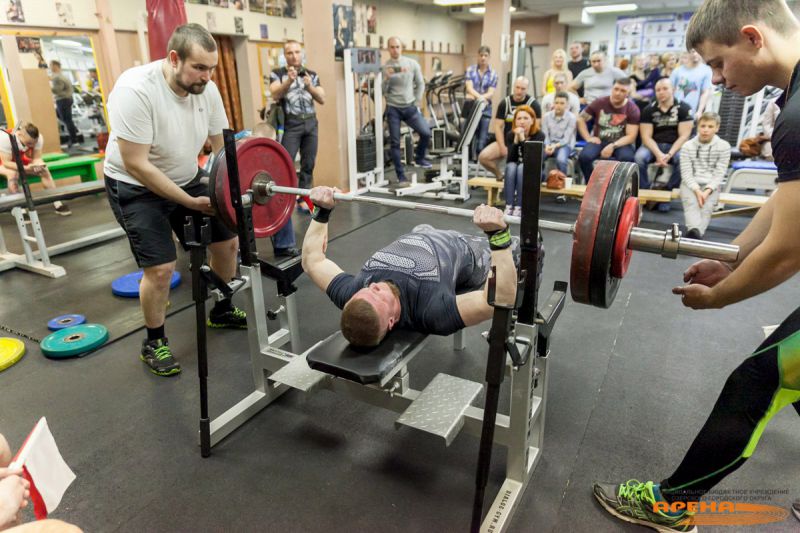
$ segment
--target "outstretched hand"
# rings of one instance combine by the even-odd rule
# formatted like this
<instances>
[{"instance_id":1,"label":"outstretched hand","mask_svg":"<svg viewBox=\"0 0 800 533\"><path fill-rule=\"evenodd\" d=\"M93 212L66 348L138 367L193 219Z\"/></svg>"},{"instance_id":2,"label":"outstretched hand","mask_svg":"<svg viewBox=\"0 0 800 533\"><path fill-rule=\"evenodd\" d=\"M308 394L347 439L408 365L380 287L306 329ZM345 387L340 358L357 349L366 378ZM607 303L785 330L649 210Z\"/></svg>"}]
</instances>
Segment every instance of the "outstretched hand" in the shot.
<instances>
[{"instance_id":1,"label":"outstretched hand","mask_svg":"<svg viewBox=\"0 0 800 533\"><path fill-rule=\"evenodd\" d=\"M508 226L504 219L504 213L499 209L483 204L481 204L474 210L473 221L479 228L485 232L491 232L505 229Z\"/></svg>"},{"instance_id":2,"label":"outstretched hand","mask_svg":"<svg viewBox=\"0 0 800 533\"><path fill-rule=\"evenodd\" d=\"M682 304L693 309L709 309L722 307L715 301L713 288L731 273L731 268L723 262L712 260L703 260L695 263L685 271L683 279L688 285L673 288L673 294L680 295Z\"/></svg>"}]
</instances>

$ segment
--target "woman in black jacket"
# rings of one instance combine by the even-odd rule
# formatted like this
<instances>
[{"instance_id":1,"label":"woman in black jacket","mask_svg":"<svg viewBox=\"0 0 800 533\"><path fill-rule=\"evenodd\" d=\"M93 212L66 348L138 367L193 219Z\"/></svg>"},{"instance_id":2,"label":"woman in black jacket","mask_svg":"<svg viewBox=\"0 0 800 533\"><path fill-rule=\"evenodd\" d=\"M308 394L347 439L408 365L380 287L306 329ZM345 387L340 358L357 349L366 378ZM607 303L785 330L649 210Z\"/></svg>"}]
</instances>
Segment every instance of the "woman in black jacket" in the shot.
<instances>
[{"instance_id":1,"label":"woman in black jacket","mask_svg":"<svg viewBox=\"0 0 800 533\"><path fill-rule=\"evenodd\" d=\"M530 107L523 105L516 108L513 118L513 128L506 138L506 144L508 151L505 173L504 195L506 203L505 215L521 216L523 177L523 165L522 161L523 151L523 146L526 141L544 141L546 136L538 129L536 112ZM537 181L533 186L539 186Z\"/></svg>"}]
</instances>

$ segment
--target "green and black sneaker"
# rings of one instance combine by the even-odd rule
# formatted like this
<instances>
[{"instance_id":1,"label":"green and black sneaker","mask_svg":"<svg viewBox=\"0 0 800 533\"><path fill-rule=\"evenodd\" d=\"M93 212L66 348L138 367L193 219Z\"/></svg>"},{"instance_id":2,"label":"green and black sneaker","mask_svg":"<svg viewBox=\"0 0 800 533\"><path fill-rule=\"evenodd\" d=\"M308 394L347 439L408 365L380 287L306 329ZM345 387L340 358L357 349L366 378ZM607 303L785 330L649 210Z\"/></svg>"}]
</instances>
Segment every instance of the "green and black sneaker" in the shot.
<instances>
[{"instance_id":1,"label":"green and black sneaker","mask_svg":"<svg viewBox=\"0 0 800 533\"><path fill-rule=\"evenodd\" d=\"M168 344L168 339L165 337L160 339L149 341L145 339L142 344L140 359L148 365L152 373L161 376L168 376L175 375L181 372L181 368L179 364L172 355L171 350Z\"/></svg>"},{"instance_id":2,"label":"green and black sneaker","mask_svg":"<svg viewBox=\"0 0 800 533\"><path fill-rule=\"evenodd\" d=\"M697 529L691 521L692 513L686 512L673 516L655 509L656 498L653 492L653 482L642 483L636 480L630 480L623 484L594 483L593 488L594 496L609 513L622 520L651 528L663 533L696 533Z\"/></svg>"},{"instance_id":3,"label":"green and black sneaker","mask_svg":"<svg viewBox=\"0 0 800 533\"><path fill-rule=\"evenodd\" d=\"M212 309L209 315L207 322L208 327L214 328L247 329L247 317L245 312L237 307L233 306L229 310L222 312L216 312Z\"/></svg>"}]
</instances>

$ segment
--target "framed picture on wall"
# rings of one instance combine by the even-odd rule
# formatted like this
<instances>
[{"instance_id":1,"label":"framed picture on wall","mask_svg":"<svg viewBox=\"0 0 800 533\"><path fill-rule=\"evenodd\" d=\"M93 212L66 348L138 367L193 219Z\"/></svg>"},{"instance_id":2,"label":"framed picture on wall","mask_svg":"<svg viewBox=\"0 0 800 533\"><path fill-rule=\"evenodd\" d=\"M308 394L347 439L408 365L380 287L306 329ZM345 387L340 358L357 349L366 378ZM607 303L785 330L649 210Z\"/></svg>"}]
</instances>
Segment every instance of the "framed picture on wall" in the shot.
<instances>
[{"instance_id":1,"label":"framed picture on wall","mask_svg":"<svg viewBox=\"0 0 800 533\"><path fill-rule=\"evenodd\" d=\"M248 4L248 8L251 12L263 14L265 13L265 4L264 0L249 0Z\"/></svg>"},{"instance_id":2,"label":"framed picture on wall","mask_svg":"<svg viewBox=\"0 0 800 533\"><path fill-rule=\"evenodd\" d=\"M209 1L210 0L188 0L188 3L193 4L204 5L208 5Z\"/></svg>"},{"instance_id":3,"label":"framed picture on wall","mask_svg":"<svg viewBox=\"0 0 800 533\"><path fill-rule=\"evenodd\" d=\"M297 18L297 0L283 0L282 12L282 16L286 18Z\"/></svg>"},{"instance_id":4,"label":"framed picture on wall","mask_svg":"<svg viewBox=\"0 0 800 533\"><path fill-rule=\"evenodd\" d=\"M344 49L352 47L354 44L353 34L355 21L353 7L341 4L333 4L333 22L335 58L338 60L343 60L344 53Z\"/></svg>"},{"instance_id":5,"label":"framed picture on wall","mask_svg":"<svg viewBox=\"0 0 800 533\"><path fill-rule=\"evenodd\" d=\"M367 32L371 34L375 34L377 30L377 6L373 5L369 5L367 8Z\"/></svg>"},{"instance_id":6,"label":"framed picture on wall","mask_svg":"<svg viewBox=\"0 0 800 533\"><path fill-rule=\"evenodd\" d=\"M452 44L448 42L447 45L447 53L449 54L451 50L450 49L450 44Z\"/></svg>"},{"instance_id":7,"label":"framed picture on wall","mask_svg":"<svg viewBox=\"0 0 800 533\"><path fill-rule=\"evenodd\" d=\"M75 23L71 4L66 2L56 2L55 4L57 16L59 20L59 23L63 26L75 26Z\"/></svg>"},{"instance_id":8,"label":"framed picture on wall","mask_svg":"<svg viewBox=\"0 0 800 533\"><path fill-rule=\"evenodd\" d=\"M412 39L412 47L411 49L415 51L417 50L417 42L415 38L413 41Z\"/></svg>"},{"instance_id":9,"label":"framed picture on wall","mask_svg":"<svg viewBox=\"0 0 800 533\"><path fill-rule=\"evenodd\" d=\"M236 10L243 10L246 8L247 0L231 0L230 3L230 7Z\"/></svg>"},{"instance_id":10,"label":"framed picture on wall","mask_svg":"<svg viewBox=\"0 0 800 533\"><path fill-rule=\"evenodd\" d=\"M438 52L441 53L442 53L443 49L443 46L441 40L438 44Z\"/></svg>"},{"instance_id":11,"label":"framed picture on wall","mask_svg":"<svg viewBox=\"0 0 800 533\"><path fill-rule=\"evenodd\" d=\"M9 0L7 4L6 13L6 18L7 22L16 23L25 23L25 17L22 5L21 0Z\"/></svg>"}]
</instances>

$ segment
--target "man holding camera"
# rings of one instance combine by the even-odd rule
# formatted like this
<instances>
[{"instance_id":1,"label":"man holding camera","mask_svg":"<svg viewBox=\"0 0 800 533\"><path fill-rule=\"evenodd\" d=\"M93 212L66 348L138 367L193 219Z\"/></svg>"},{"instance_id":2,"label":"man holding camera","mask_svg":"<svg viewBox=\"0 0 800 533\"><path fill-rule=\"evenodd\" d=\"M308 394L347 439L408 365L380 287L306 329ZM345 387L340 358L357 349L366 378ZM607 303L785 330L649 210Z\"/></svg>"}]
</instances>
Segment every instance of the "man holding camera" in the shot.
<instances>
[{"instance_id":1,"label":"man holding camera","mask_svg":"<svg viewBox=\"0 0 800 533\"><path fill-rule=\"evenodd\" d=\"M319 83L318 74L302 66L303 54L300 43L294 40L288 40L284 45L284 54L287 65L273 71L270 76L270 90L272 98L282 106L285 115L284 132L281 143L286 149L293 161L300 150L300 158L299 187L304 188L312 188L313 174L318 146L318 122L315 111L315 102L324 105L325 92ZM276 257L295 257L300 255L300 251L295 248L296 243L292 225L290 220L272 239ZM298 198L298 209L307 209Z\"/></svg>"},{"instance_id":2,"label":"man holding camera","mask_svg":"<svg viewBox=\"0 0 800 533\"><path fill-rule=\"evenodd\" d=\"M425 157L431 134L430 128L422 115L419 107L425 88L425 82L418 62L402 55L402 43L398 37L390 37L388 41L390 59L383 67L383 82L382 89L386 99L392 161L395 168L398 181L402 183L407 180L401 158L400 141L401 136L400 123L404 122L419 135L415 153L415 165L422 168L429 168L433 166Z\"/></svg>"}]
</instances>

